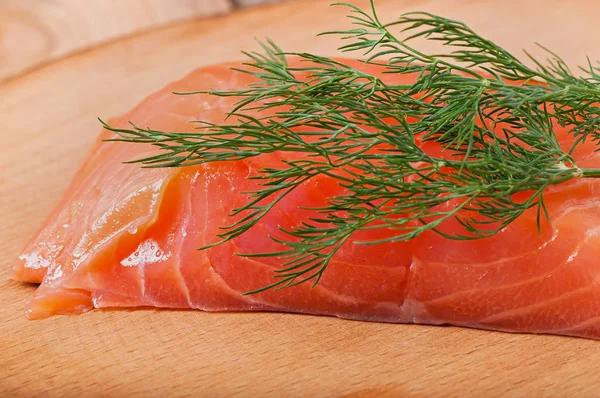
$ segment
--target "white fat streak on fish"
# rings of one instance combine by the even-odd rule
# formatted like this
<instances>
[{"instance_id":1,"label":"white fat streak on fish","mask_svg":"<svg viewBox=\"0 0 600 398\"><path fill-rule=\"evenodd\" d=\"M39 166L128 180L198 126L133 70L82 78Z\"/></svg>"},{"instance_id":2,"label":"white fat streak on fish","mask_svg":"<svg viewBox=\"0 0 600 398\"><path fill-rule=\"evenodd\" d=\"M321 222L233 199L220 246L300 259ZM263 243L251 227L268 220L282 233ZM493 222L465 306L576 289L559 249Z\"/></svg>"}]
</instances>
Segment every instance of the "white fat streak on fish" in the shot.
<instances>
[{"instance_id":1,"label":"white fat streak on fish","mask_svg":"<svg viewBox=\"0 0 600 398\"><path fill-rule=\"evenodd\" d=\"M576 247L567 259L566 263L570 263L574 261L579 253L583 245L587 243L590 239L596 236L600 231L600 225L586 229L585 238L582 242L581 240ZM597 207L597 205L593 206L591 204L585 208ZM570 209L569 212L576 210L577 209ZM581 210L581 207L577 208Z\"/></svg>"},{"instance_id":2,"label":"white fat streak on fish","mask_svg":"<svg viewBox=\"0 0 600 398\"><path fill-rule=\"evenodd\" d=\"M134 252L120 262L121 266L132 267L137 267L140 277L140 281L141 297L150 304L154 305L156 304L152 300L148 301L145 294L146 290L145 279L145 267L165 260L171 257L172 253L170 252L164 252L156 241L152 239L147 239L140 244L135 250Z\"/></svg>"},{"instance_id":3,"label":"white fat streak on fish","mask_svg":"<svg viewBox=\"0 0 600 398\"><path fill-rule=\"evenodd\" d=\"M69 238L68 229L72 226L68 223L63 223L61 227L57 227L53 232L51 238L48 242L44 241L36 241L31 251L22 253L19 257L20 260L24 261L23 266L25 268L34 269L49 268L63 251L65 246L62 244L50 243L54 242L64 241Z\"/></svg>"},{"instance_id":4,"label":"white fat streak on fish","mask_svg":"<svg viewBox=\"0 0 600 398\"><path fill-rule=\"evenodd\" d=\"M64 229L70 228L72 225L75 229L77 225L85 224L85 221L82 221L82 215L80 211L85 205L84 201L78 200L67 204L65 210L61 211L62 215L67 214L69 222L61 224ZM83 189L90 185L89 181L93 181L95 179L99 179L98 175L102 176L109 167L110 162L101 162L100 166L95 168L91 173L88 173L71 194L71 198L78 197ZM53 253L45 258L44 266L48 267L48 272L52 272L52 274L48 274L46 279L53 280L60 278L62 275L62 269L52 269L60 266L55 264L55 261L58 257L59 253L52 257ZM63 241L64 245L61 245L60 252L66 247L70 247L70 242L72 238L68 233L63 240L60 231L55 230L51 233L56 235L52 237L58 241ZM106 149L100 147L91 157L98 156ZM93 187L99 195L100 189ZM46 245L43 241L41 244ZM88 202L91 199L87 198Z\"/></svg>"},{"instance_id":5,"label":"white fat streak on fish","mask_svg":"<svg viewBox=\"0 0 600 398\"><path fill-rule=\"evenodd\" d=\"M140 292L141 296L145 301L146 297L146 292L145 273L145 264L140 265L142 266L138 266L138 270L140 281Z\"/></svg>"},{"instance_id":6,"label":"white fat streak on fish","mask_svg":"<svg viewBox=\"0 0 600 398\"><path fill-rule=\"evenodd\" d=\"M592 228L591 228L587 231L586 232L586 237L592 237L596 235L600 232L600 225Z\"/></svg>"},{"instance_id":7,"label":"white fat streak on fish","mask_svg":"<svg viewBox=\"0 0 600 398\"><path fill-rule=\"evenodd\" d=\"M101 302L103 298L103 295L101 294L97 296L92 296L91 301L92 299L92 303L94 307L95 308L101 308Z\"/></svg>"},{"instance_id":8,"label":"white fat streak on fish","mask_svg":"<svg viewBox=\"0 0 600 398\"><path fill-rule=\"evenodd\" d=\"M280 305L266 301L256 296L242 296L244 300L250 304L252 308L268 308L278 310L286 310L286 308ZM208 259L209 271L213 276L213 278L221 282L228 291L239 297L241 292L232 288L229 284L214 268L212 262ZM217 176L211 173L205 173L205 192L208 192L209 184L209 180L207 177L217 180ZM204 209L205 213L205 220L208 220L209 214L209 205L208 194L204 195L205 201ZM218 203L221 211L227 213L223 203L223 196L220 194ZM258 262L254 259L246 258L247 261L254 262L262 266L266 266L265 264ZM233 187L233 178L230 176L224 176ZM206 236L207 222L201 235L205 238ZM223 177L225 173L221 173L219 177ZM206 240L204 238L203 245L206 245ZM249 169L246 177L251 173ZM235 191L235 189L233 188L230 190Z\"/></svg>"},{"instance_id":9,"label":"white fat streak on fish","mask_svg":"<svg viewBox=\"0 0 600 398\"><path fill-rule=\"evenodd\" d=\"M553 233L551 237L533 250L521 253L517 255L513 256L485 262L480 262L475 264L471 264L472 267L486 267L503 264L510 261L514 261L543 249L555 242L559 235L559 231L557 228L553 228ZM556 223L556 221L574 211L592 209L598 207L598 203L592 202L592 203L588 199L584 203L578 202L580 203L573 202L573 204L562 209L558 215L554 216L551 220L552 223ZM590 234L592 230L594 234L600 231L600 226L589 230L586 234ZM455 265L460 265L463 263L458 263L442 262L448 266ZM430 261L428 263L437 264L441 264L440 262ZM507 231L509 227L505 227L500 233Z\"/></svg>"},{"instance_id":10,"label":"white fat streak on fish","mask_svg":"<svg viewBox=\"0 0 600 398\"><path fill-rule=\"evenodd\" d=\"M584 286L564 294L545 301L514 309L503 311L492 315L471 326L484 327L483 323L487 322L496 321L507 316L535 311L557 302L578 293L592 289L594 284L600 283L600 272L593 280L591 285ZM585 238L577 244L575 248L565 260L547 274L542 276L519 282L518 284L525 284L551 276L557 270L573 262L579 254L582 247L589 242L589 239L596 237L600 231L600 225L586 229ZM588 202L569 206L562 211L559 218L565 216L574 211L594 209L598 207L596 203L592 203ZM582 325L576 325L565 329L548 330L545 332L557 332L571 330L581 326ZM556 229L552 239L546 243L543 247L555 240L559 230ZM426 323L434 323L436 322L426 317ZM474 291L478 289L470 289L470 291ZM581 324L587 324L588 320ZM441 298L448 298L446 296Z\"/></svg>"},{"instance_id":11,"label":"white fat streak on fish","mask_svg":"<svg viewBox=\"0 0 600 398\"><path fill-rule=\"evenodd\" d=\"M48 260L40 254L41 248L28 253L24 253L19 256L19 259L24 261L23 267L33 269L38 269L50 266L52 262ZM54 252L50 249L52 257L54 257ZM45 246L45 242L43 245Z\"/></svg>"},{"instance_id":12,"label":"white fat streak on fish","mask_svg":"<svg viewBox=\"0 0 600 398\"><path fill-rule=\"evenodd\" d=\"M183 225L179 229L180 238L176 249L177 257L176 268L179 281L183 288L186 299L190 308L193 308L192 302L188 285L181 271L181 253L183 246L185 237L187 236L187 230L192 212L192 191L194 184L195 184L200 173L196 172L190 180L189 191L187 196L186 207L184 210L184 218Z\"/></svg>"},{"instance_id":13,"label":"white fat streak on fish","mask_svg":"<svg viewBox=\"0 0 600 398\"><path fill-rule=\"evenodd\" d=\"M573 252L571 253L566 261L567 264L573 262L575 258L576 258L579 253L581 246L582 245L577 245Z\"/></svg>"},{"instance_id":14,"label":"white fat streak on fish","mask_svg":"<svg viewBox=\"0 0 600 398\"><path fill-rule=\"evenodd\" d=\"M64 249L69 246L69 242L71 238L68 232L63 238L61 228L50 222L38 236L36 240L31 246L33 246L31 251L23 253L18 259L24 260L24 268L38 269L45 268L52 269L55 265L55 261ZM56 222L63 221L62 228L67 229L71 227L71 224L76 225L81 222L81 217L79 213L84 204L82 201L72 201L66 204L63 210L58 214ZM93 179L97 173L108 167L109 162L104 162L96 172L89 173L84 180L79 183L72 192L68 193L71 199L77 197L87 185L87 181ZM64 243L59 245L45 243L50 240ZM100 149L91 156L98 156L103 149ZM66 217L70 222L63 222ZM44 249L50 249L49 252L44 252ZM40 239L44 235L44 240Z\"/></svg>"},{"instance_id":15,"label":"white fat streak on fish","mask_svg":"<svg viewBox=\"0 0 600 398\"><path fill-rule=\"evenodd\" d=\"M140 222L140 217L127 224L122 225L112 233L102 239L94 244L90 244L90 232L85 232L79 241L72 253L73 261L72 259L73 269L70 271L73 272L93 254L100 250L102 246L109 242L114 238L125 231L137 233L137 226ZM149 217L155 210L156 204L160 195L160 190L165 179L160 179L150 186L146 186L128 195L109 211L104 214L92 224L92 230L100 228L107 224L110 216L123 209L129 200L141 193L145 192L149 189L153 190L152 198L149 209ZM54 263L48 268L48 272L44 279L44 283L54 282L60 280L64 275L63 269L61 264ZM90 273L87 277L91 287L95 285Z\"/></svg>"},{"instance_id":16,"label":"white fat streak on fish","mask_svg":"<svg viewBox=\"0 0 600 398\"><path fill-rule=\"evenodd\" d=\"M142 268L147 265L153 264L170 258L172 254L171 252L164 252L159 245L158 242L152 239L147 239L138 246L134 252L120 262L121 265L128 267L138 267Z\"/></svg>"},{"instance_id":17,"label":"white fat streak on fish","mask_svg":"<svg viewBox=\"0 0 600 398\"><path fill-rule=\"evenodd\" d=\"M423 263L420 261L414 253L412 257L410 266L408 268L408 274L404 296L399 304L400 316L399 322L404 323L418 323L425 322L431 324L439 324L443 323L432 318L428 313L426 306L423 302L413 299L411 295L418 270Z\"/></svg>"},{"instance_id":18,"label":"white fat streak on fish","mask_svg":"<svg viewBox=\"0 0 600 398\"><path fill-rule=\"evenodd\" d=\"M224 291L223 294L229 294L234 297L240 297L240 292L232 288L213 267L211 262L207 255L207 260L208 270L212 276L212 280L207 278L202 282L207 283L220 283ZM208 220L209 214L209 202L208 198L209 186L211 179L215 180L217 177L214 175L204 166L202 171L196 174L196 178L202 173L204 180L203 179L204 196L204 204L203 208L204 214L204 220ZM284 310L287 309L281 306L276 306L263 304L261 300L247 296L243 296L243 299L250 304L248 309L269 310ZM197 236L202 240L198 243L202 246L206 245L206 233L208 226L208 222L204 222L204 229ZM205 307L200 303L196 304L192 303L191 308L210 311L211 310L228 310L228 308L209 308ZM219 201L222 210L225 211L222 202ZM195 188L195 183L191 185ZM190 192L190 197L194 196Z\"/></svg>"},{"instance_id":19,"label":"white fat streak on fish","mask_svg":"<svg viewBox=\"0 0 600 398\"><path fill-rule=\"evenodd\" d=\"M419 261L414 255L411 264L409 267L409 274L407 282L407 289L404 300L401 306L404 320L401 322L411 322L416 323L425 322L431 324L440 324L445 322L441 320L432 318L426 309L426 303L414 300L410 297L412 284L412 280L418 271L419 265ZM483 264L477 264L475 266L499 264L509 261L513 261L533 252L543 249L555 242L559 234L559 230L553 227L553 233L551 237L533 251L508 258L504 258ZM574 203L563 208L561 212L552 220L555 221L575 211L587 210L599 207L597 202L587 200L583 203ZM565 262L565 264L573 262L579 253L582 246L591 238L596 236L600 231L600 225L587 230L585 236L587 237L581 242L577 246L569 256ZM600 274L595 280L595 282L600 282Z\"/></svg>"},{"instance_id":20,"label":"white fat streak on fish","mask_svg":"<svg viewBox=\"0 0 600 398\"><path fill-rule=\"evenodd\" d=\"M553 234L549 239L545 241L535 248L529 251L520 253L514 256L501 258L500 259L483 262L473 263L475 264L469 264L470 267L477 268L485 267L488 268L494 266L500 265L510 261L510 262L515 261L545 248L554 242L555 242L558 237L559 232L557 229L553 229ZM454 262L450 262L446 261L442 262L434 261L431 260L427 263L439 265L442 264L449 266L458 265L464 265L464 263ZM433 250L433 245L428 247L429 250Z\"/></svg>"},{"instance_id":21,"label":"white fat streak on fish","mask_svg":"<svg viewBox=\"0 0 600 398\"><path fill-rule=\"evenodd\" d=\"M595 316L586 320L566 328L555 329L546 332L551 333L555 333L566 334L573 331L587 327L593 326L599 323L600 323L600 316ZM596 279L594 282L597 283Z\"/></svg>"},{"instance_id":22,"label":"white fat streak on fish","mask_svg":"<svg viewBox=\"0 0 600 398\"><path fill-rule=\"evenodd\" d=\"M559 234L559 230L555 228L552 238L545 242L538 248L520 255L506 258L492 262L472 264L469 267L477 267L494 265L498 265L510 261L515 261L523 257L534 253L546 247L556 240ZM574 250L563 263L561 263L556 267L549 271L549 273L529 279L523 280L512 285L512 286L523 285L546 278L559 269L565 264L573 261L579 253L582 243L579 243ZM480 290L480 288L475 287L466 291L456 292L459 293L473 292ZM446 299L448 295L432 300L433 301L442 299ZM583 243L587 242L590 235L586 235L586 239L584 239ZM564 215L576 209L572 207ZM456 265L460 265L458 264L448 263L449 266ZM503 286L496 288L499 289L505 288L508 286ZM595 206L586 206L590 208ZM433 261L428 263L434 263ZM491 288L485 288L489 290Z\"/></svg>"},{"instance_id":23,"label":"white fat streak on fish","mask_svg":"<svg viewBox=\"0 0 600 398\"><path fill-rule=\"evenodd\" d=\"M118 203L100 217L94 221L91 227L91 232L85 232L74 249L72 254L74 258L73 263L75 269L88 259L91 254L99 250L105 244L113 239L120 234L127 230L133 231L137 231L137 227L140 221L140 218L133 219L131 222L118 226L113 233L108 234L101 239L94 243L89 242L91 233L106 226L109 220L117 224L122 220L118 217L112 218L112 216L119 212L136 196L149 190L153 191L151 202L149 207L150 215L155 211L156 204L160 195L160 191L165 179L161 179L150 186L145 186L131 193Z\"/></svg>"},{"instance_id":24,"label":"white fat streak on fish","mask_svg":"<svg viewBox=\"0 0 600 398\"><path fill-rule=\"evenodd\" d=\"M344 305L371 304L371 302L361 299L356 298L356 297L335 292L319 283L318 285L311 289L325 293L334 301L338 303L343 303ZM262 299L246 297L246 299L254 304L260 304L272 308L289 311L294 309L284 307L268 300ZM375 308L379 306L392 306L396 309L398 309L398 303L392 302L381 301L372 304L372 308ZM270 270L270 266L253 258L247 258L244 260L258 267L264 267ZM352 314L343 314L331 313L328 315L334 315L346 318L359 319L359 317L352 318ZM220 278L226 285L227 283L214 269L211 264L210 268L211 272Z\"/></svg>"},{"instance_id":25,"label":"white fat streak on fish","mask_svg":"<svg viewBox=\"0 0 600 398\"><path fill-rule=\"evenodd\" d=\"M346 305L359 304L369 304L370 302L357 298L353 296L345 295L335 292L321 285L317 285L315 289L320 290L328 295L335 301ZM294 310L256 296L244 296L245 300L255 306L262 308L267 307L271 309L287 311L292 311ZM240 292L232 288L227 282L214 268L209 260L209 270L213 276L217 278L226 286L228 290L235 293L239 296ZM373 308L384 306L392 306L397 310L400 304L396 302L382 302L372 304ZM247 258L245 260L258 266L272 269L268 265L253 258ZM209 179L217 177L209 173L205 173L205 191L208 192ZM204 207L205 215L205 219L208 219L209 209L208 195L205 195L205 203ZM226 212L223 202L223 196L220 196L218 201L221 211ZM233 186L233 178L221 172L220 177L228 180ZM335 314L333 313L328 315L334 315L346 318L350 318L350 314ZM207 225L206 224L201 236L205 237ZM235 186L230 189L235 192ZM248 174L253 172L249 169ZM401 315L402 319L405 316Z\"/></svg>"},{"instance_id":26,"label":"white fat streak on fish","mask_svg":"<svg viewBox=\"0 0 600 398\"><path fill-rule=\"evenodd\" d=\"M188 123L192 123L190 116L177 113L170 111L163 113L163 116L168 116Z\"/></svg>"},{"instance_id":27,"label":"white fat streak on fish","mask_svg":"<svg viewBox=\"0 0 600 398\"><path fill-rule=\"evenodd\" d=\"M53 281L58 279L62 277L63 275L62 266L61 264L57 264L54 268L52 273L47 274L45 278L45 282L48 281Z\"/></svg>"},{"instance_id":28,"label":"white fat streak on fish","mask_svg":"<svg viewBox=\"0 0 600 398\"><path fill-rule=\"evenodd\" d=\"M494 322L497 322L511 316L519 316L548 307L565 299L590 290L593 288L593 284L588 286L583 286L560 295L541 302L534 303L529 305L499 312L484 318L476 323L474 324L476 325ZM543 333L552 332L557 332L564 329L560 328L558 329L539 329L538 331ZM567 264L565 263L560 265L563 266Z\"/></svg>"}]
</instances>

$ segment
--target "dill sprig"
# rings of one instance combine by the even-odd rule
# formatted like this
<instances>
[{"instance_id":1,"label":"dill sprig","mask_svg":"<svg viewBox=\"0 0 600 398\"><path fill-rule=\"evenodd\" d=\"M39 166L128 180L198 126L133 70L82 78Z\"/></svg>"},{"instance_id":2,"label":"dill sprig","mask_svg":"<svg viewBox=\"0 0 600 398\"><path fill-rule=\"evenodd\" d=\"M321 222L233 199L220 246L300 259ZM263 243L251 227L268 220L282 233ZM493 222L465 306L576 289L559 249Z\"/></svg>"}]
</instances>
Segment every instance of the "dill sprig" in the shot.
<instances>
[{"instance_id":1,"label":"dill sprig","mask_svg":"<svg viewBox=\"0 0 600 398\"><path fill-rule=\"evenodd\" d=\"M283 267L277 270L275 282L252 293L313 281L316 285L334 255L358 231L384 228L394 232L388 237L367 244L410 240L429 230L451 239L478 239L493 236L529 209L537 208L538 230L548 215L543 199L546 188L577 178L600 177L600 170L579 168L572 156L573 150L587 140L600 143L598 128L600 113L600 69L589 62L580 77L573 74L563 60L546 49L548 57L544 63L526 53L532 68L499 46L475 33L466 24L427 13L408 13L392 23L381 23L372 0L368 12L349 4L337 4L348 8L353 29L324 33L342 36L342 52L361 52L364 63L379 65L384 78L372 75L334 59L306 53L284 53L271 40L261 44L263 52L244 53L250 58L238 72L252 75L256 82L240 90L178 93L182 95L211 95L240 98L224 124L200 122L195 132L167 132L133 126L129 129L114 128L104 123L105 128L118 134L116 141L149 143L162 150L155 156L134 160L148 167L180 167L219 161L236 161L275 152L301 153L281 162L280 168L265 168L250 178L258 180L260 188L250 193L248 202L230 215L242 217L222 230L218 241L202 250L243 235L294 189L317 176L327 175L345 189L343 194L329 198L327 204L315 210L320 216L307 219L298 227L283 231L287 239L271 237L284 248L274 253L240 254L253 257L280 256ZM414 38L441 41L450 51L443 54L426 54L411 44ZM569 150L562 149L554 132L555 123L568 128L576 140ZM422 149L424 142L434 142L442 148L444 156L435 156ZM411 84L386 83L385 75L409 75ZM452 233L444 229L444 223L453 218L463 229ZM293 55L303 60L298 67L289 65L286 58ZM391 31L398 29L407 37L400 38Z\"/></svg>"}]
</instances>

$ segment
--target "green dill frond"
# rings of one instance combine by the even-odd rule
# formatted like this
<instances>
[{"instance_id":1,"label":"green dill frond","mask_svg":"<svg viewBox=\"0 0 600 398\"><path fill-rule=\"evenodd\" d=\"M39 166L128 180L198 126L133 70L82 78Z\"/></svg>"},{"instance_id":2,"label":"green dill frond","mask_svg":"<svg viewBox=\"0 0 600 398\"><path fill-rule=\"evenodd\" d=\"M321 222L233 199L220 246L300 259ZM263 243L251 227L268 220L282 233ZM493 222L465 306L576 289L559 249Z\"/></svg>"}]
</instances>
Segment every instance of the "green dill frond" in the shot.
<instances>
[{"instance_id":1,"label":"green dill frond","mask_svg":"<svg viewBox=\"0 0 600 398\"><path fill-rule=\"evenodd\" d=\"M563 60L548 50L545 63L526 54L533 68L489 40L478 35L463 23L427 13L409 13L390 23L381 23L372 0L368 12L349 4L338 4L348 9L353 29L323 33L341 36L343 52L357 52L366 64L379 65L384 77L373 76L338 60L306 53L285 53L272 42L261 43L262 52L245 53L249 59L238 71L252 75L257 82L240 90L180 94L211 95L239 98L225 124L199 123L200 132L164 132L132 125L129 130L103 126L119 135L116 141L154 144L161 150L156 156L134 160L148 167L180 167L220 161L237 161L274 152L302 153L303 159L282 162L279 168L262 169L255 178L261 188L249 194L248 203L232 212L243 217L225 228L213 246L243 235L261 220L275 205L301 185L322 174L336 180L346 193L329 199L325 206L315 210L322 215L319 219L308 219L295 229L283 231L287 239L274 239L285 248L278 252L247 255L256 257L278 256L283 263L274 283L252 293L310 282L316 285L340 246L351 243L356 231L383 228L397 232L386 239L359 243L366 244L411 240L430 230L449 239L480 239L495 235L529 209L536 208L539 228L548 215L543 199L546 188L577 178L598 178L600 170L578 168L572 156L573 149L587 140L600 143L600 69L589 63L580 77L573 74ZM412 45L414 38L440 41L449 52L429 55ZM554 132L555 123L569 128L576 140L570 150L562 149ZM422 142L435 142L450 156L433 156L422 149ZM385 76L411 75L411 84L386 83ZM463 228L461 232L447 233L442 225L453 219ZM289 55L302 59L301 66L290 66Z\"/></svg>"}]
</instances>

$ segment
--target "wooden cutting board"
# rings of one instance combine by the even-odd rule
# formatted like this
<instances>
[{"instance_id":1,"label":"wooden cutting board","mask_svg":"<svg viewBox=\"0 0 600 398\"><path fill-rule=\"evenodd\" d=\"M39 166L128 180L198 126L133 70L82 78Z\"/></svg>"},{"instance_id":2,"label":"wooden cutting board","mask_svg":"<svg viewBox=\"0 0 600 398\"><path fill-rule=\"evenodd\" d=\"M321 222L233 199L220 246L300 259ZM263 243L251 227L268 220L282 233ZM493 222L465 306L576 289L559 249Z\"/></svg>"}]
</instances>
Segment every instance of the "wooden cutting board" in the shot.
<instances>
[{"instance_id":1,"label":"wooden cutting board","mask_svg":"<svg viewBox=\"0 0 600 398\"><path fill-rule=\"evenodd\" d=\"M17 255L59 199L100 129L96 117L110 117L127 111L147 95L198 66L240 58L240 49L256 49L253 37L272 37L287 50L335 54L335 39L314 37L320 31L347 26L342 10L328 7L328 1L313 0L286 3L161 29L80 52L0 84L0 306L0 395L7 396L276 396L554 396L600 396L600 342L573 338L511 334L458 328L362 323L323 317L282 314L219 314L190 311L131 310L95 311L79 316L62 316L40 321L26 321L22 307L36 287L8 280L9 271ZM563 1L377 0L381 14L389 19L407 10L426 10L462 19L514 52L539 40L564 56L570 64L583 63L586 55L600 60L600 26L597 21L600 4L593 0L573 2ZM366 0L356 0L356 4L366 7Z\"/></svg>"},{"instance_id":2,"label":"wooden cutting board","mask_svg":"<svg viewBox=\"0 0 600 398\"><path fill-rule=\"evenodd\" d=\"M126 36L194 19L225 14L239 8L258 6L287 0L202 0L198 1L180 0L53 0L0 0L0 81L48 63L61 57Z\"/></svg>"}]
</instances>

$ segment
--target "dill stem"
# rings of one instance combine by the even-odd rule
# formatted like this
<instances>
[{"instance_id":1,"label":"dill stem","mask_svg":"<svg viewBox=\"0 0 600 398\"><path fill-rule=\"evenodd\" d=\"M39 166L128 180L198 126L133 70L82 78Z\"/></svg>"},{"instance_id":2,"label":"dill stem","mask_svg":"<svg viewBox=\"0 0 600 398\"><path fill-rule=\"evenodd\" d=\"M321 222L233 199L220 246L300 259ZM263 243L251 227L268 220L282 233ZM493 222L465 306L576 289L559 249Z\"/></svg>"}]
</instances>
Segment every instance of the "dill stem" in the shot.
<instances>
[{"instance_id":1,"label":"dill stem","mask_svg":"<svg viewBox=\"0 0 600 398\"><path fill-rule=\"evenodd\" d=\"M580 175L581 178L600 178L600 168L582 168L580 169L579 169L581 174Z\"/></svg>"},{"instance_id":2,"label":"dill stem","mask_svg":"<svg viewBox=\"0 0 600 398\"><path fill-rule=\"evenodd\" d=\"M317 175L327 175L345 191L329 198L324 206L305 208L318 213L291 230L282 230L288 238L269 237L283 248L279 251L244 255L250 257L279 257L283 262L273 283L249 293L292 286L312 280L316 285L336 251L357 232L385 228L393 235L361 244L408 241L429 230L449 239L466 240L492 237L531 208L536 208L538 233L543 220L551 220L542 195L547 188L579 178L600 178L600 168L580 168L571 153L586 140L600 146L600 68L588 60L582 76L574 75L563 60L543 46L548 56L544 63L525 53L536 67L527 65L501 47L477 34L463 23L427 13L412 12L391 23L381 23L372 0L369 12L344 2L355 28L322 33L342 35L342 52L362 52L364 63L383 68L375 75L330 58L304 53L285 53L271 41L260 44L264 52L245 53L251 60L235 70L253 76L258 82L238 90L187 92L178 95L204 94L238 98L224 125L199 121L202 132L171 132L133 126L125 130L102 124L119 136L110 140L153 145L162 151L156 155L135 160L147 167L182 167L214 162L239 161L272 152L305 154L281 161L280 167L268 167L251 177L260 183L246 204L230 212L230 216L240 216L218 235L219 241L201 248L213 247L248 232L287 195ZM440 41L451 50L440 55L423 52L410 43L415 38ZM430 156L419 144L431 141L443 150L451 150L452 158ZM576 139L569 151L562 149L556 126ZM447 234L440 225L452 218L463 228ZM286 61L289 54L309 62L296 67ZM397 38L390 28L399 28L405 35ZM383 79L391 74L405 79Z\"/></svg>"}]
</instances>

